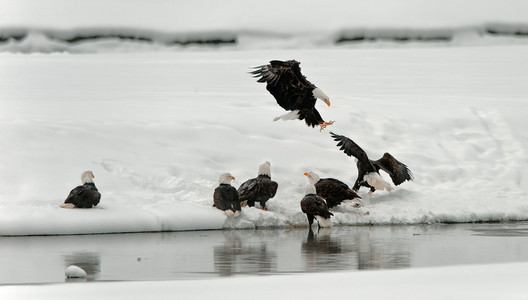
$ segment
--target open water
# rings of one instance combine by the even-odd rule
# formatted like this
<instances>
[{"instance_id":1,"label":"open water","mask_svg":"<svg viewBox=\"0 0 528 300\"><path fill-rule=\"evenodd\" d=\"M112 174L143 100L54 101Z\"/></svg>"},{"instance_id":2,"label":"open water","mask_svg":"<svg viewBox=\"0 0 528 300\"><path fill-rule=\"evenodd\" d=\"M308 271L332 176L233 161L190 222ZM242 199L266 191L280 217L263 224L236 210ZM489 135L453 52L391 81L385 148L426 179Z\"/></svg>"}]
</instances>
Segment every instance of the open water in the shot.
<instances>
[{"instance_id":1,"label":"open water","mask_svg":"<svg viewBox=\"0 0 528 300\"><path fill-rule=\"evenodd\" d=\"M64 274L66 267L76 265L84 269L89 276L85 279L76 279L72 281L170 280L198 279L229 276L268 275L336 271L393 269L471 264L481 264L528 261L528 223L471 224L396 226L370 226L336 227L322 230L304 228L257 230L231 230L97 235L11 237L0 237L0 284L22 284L55 283L69 281Z\"/></svg>"}]
</instances>

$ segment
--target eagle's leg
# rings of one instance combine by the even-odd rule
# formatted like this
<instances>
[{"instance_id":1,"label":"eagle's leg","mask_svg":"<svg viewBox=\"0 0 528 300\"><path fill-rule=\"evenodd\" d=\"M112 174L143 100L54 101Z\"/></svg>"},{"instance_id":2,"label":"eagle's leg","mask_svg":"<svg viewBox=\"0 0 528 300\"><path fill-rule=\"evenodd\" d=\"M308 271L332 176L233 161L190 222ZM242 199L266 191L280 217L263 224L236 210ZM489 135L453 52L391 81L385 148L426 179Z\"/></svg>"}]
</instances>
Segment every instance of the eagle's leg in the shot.
<instances>
[{"instance_id":1,"label":"eagle's leg","mask_svg":"<svg viewBox=\"0 0 528 300\"><path fill-rule=\"evenodd\" d=\"M326 127L335 123L335 121L330 121L328 122L322 122L318 124L320 127L320 131L323 131Z\"/></svg>"},{"instance_id":2,"label":"eagle's leg","mask_svg":"<svg viewBox=\"0 0 528 300\"><path fill-rule=\"evenodd\" d=\"M314 216L309 214L307 214L307 216L310 228L311 228L312 224L313 224Z\"/></svg>"}]
</instances>

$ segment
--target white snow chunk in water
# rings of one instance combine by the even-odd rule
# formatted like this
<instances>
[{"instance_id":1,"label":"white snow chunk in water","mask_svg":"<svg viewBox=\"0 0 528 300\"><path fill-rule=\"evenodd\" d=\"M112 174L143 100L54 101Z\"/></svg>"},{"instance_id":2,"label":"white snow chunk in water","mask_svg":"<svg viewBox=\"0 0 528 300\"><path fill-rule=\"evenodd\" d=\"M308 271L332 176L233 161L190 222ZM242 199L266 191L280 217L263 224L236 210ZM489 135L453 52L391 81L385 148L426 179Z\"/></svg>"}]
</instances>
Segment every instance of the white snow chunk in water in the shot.
<instances>
[{"instance_id":1,"label":"white snow chunk in water","mask_svg":"<svg viewBox=\"0 0 528 300\"><path fill-rule=\"evenodd\" d=\"M87 273L81 268L77 266L73 265L72 265L68 267L65 272L65 276L68 278L85 278L87 277Z\"/></svg>"}]
</instances>

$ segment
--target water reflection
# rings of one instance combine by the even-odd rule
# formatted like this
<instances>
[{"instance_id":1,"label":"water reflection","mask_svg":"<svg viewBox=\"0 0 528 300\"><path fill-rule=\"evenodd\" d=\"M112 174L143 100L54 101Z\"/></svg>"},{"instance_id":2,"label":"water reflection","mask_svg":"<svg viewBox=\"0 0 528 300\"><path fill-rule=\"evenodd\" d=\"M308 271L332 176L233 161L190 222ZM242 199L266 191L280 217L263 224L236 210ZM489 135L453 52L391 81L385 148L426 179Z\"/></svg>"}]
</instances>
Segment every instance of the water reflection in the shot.
<instances>
[{"instance_id":1,"label":"water reflection","mask_svg":"<svg viewBox=\"0 0 528 300\"><path fill-rule=\"evenodd\" d=\"M392 240L388 238L386 233L381 233L384 241L382 243L377 236L379 230L366 230L363 227L358 230L353 230L345 229L346 233L342 232L343 228L322 228L315 231L309 228L306 240L302 246L302 255L305 261L307 271L314 272L345 270L350 270L399 268L410 267L410 254L404 240Z\"/></svg>"},{"instance_id":2,"label":"water reflection","mask_svg":"<svg viewBox=\"0 0 528 300\"><path fill-rule=\"evenodd\" d=\"M87 281L127 280L157 280L203 278L220 276L278 274L306 272L323 272L345 270L384 269L399 268L528 261L528 223L514 224L470 224L448 225L336 227L327 229L311 230L307 228L289 229L208 231L77 236L23 237L0 237L0 284L27 283L64 282L66 266L77 265L88 273Z\"/></svg>"},{"instance_id":3,"label":"water reflection","mask_svg":"<svg viewBox=\"0 0 528 300\"><path fill-rule=\"evenodd\" d=\"M341 245L340 241L332 237L331 232L331 228L321 228L317 230L317 234L314 234L313 230L310 228L305 242L302 242L301 253L306 265L306 270L310 272L336 270L354 268L357 264L355 263L356 259L348 260L344 260L340 258L341 254L347 254ZM350 253L349 256L357 256L356 253Z\"/></svg>"},{"instance_id":4,"label":"water reflection","mask_svg":"<svg viewBox=\"0 0 528 300\"><path fill-rule=\"evenodd\" d=\"M225 240L223 244L214 247L214 270L221 276L230 276L234 274L269 274L276 268L277 262L277 255L274 251L270 251L266 243L258 242L247 242L240 237L240 232L234 231L226 231L224 234Z\"/></svg>"}]
</instances>

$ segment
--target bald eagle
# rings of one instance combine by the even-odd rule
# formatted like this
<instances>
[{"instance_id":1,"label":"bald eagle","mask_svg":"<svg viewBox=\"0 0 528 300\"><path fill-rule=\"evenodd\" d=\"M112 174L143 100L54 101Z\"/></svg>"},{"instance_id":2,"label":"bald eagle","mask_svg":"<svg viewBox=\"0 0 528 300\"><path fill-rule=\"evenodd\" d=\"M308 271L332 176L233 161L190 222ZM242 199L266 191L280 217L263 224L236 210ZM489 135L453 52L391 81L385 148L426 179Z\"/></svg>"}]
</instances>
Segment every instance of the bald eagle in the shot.
<instances>
[{"instance_id":1,"label":"bald eagle","mask_svg":"<svg viewBox=\"0 0 528 300\"><path fill-rule=\"evenodd\" d=\"M353 190L358 191L361 186L370 187L369 195L376 190L384 190L391 191L393 187L379 175L379 169L383 170L389 174L394 184L398 185L406 181L413 180L413 175L406 165L398 161L391 154L386 153L378 160L373 161L369 159L365 151L353 141L347 137L330 132L330 133L334 140L338 142L337 146L349 156L354 156L357 160L358 177L353 187Z\"/></svg>"},{"instance_id":2,"label":"bald eagle","mask_svg":"<svg viewBox=\"0 0 528 300\"><path fill-rule=\"evenodd\" d=\"M300 62L293 60L284 61L274 60L267 65L256 67L254 71L250 72L261 83L267 82L266 88L274 97L279 105L284 109L291 112L275 118L274 121L281 120L292 120L294 119L305 120L307 125L312 127L319 126L321 130L334 123L333 121L325 122L315 107L316 100L320 99L330 106L329 98L323 91L307 80L300 70Z\"/></svg>"},{"instance_id":3,"label":"bald eagle","mask_svg":"<svg viewBox=\"0 0 528 300\"><path fill-rule=\"evenodd\" d=\"M344 201L350 200L354 200L356 202L356 206L362 206L361 197L356 194L348 185L339 180L332 178L320 178L320 176L314 172L311 171L304 174L315 187L316 189L317 195L325 199L329 209L340 204Z\"/></svg>"},{"instance_id":4,"label":"bald eagle","mask_svg":"<svg viewBox=\"0 0 528 300\"><path fill-rule=\"evenodd\" d=\"M242 206L249 205L247 206L253 207L255 204L255 202L259 202L263 210L267 210L266 203L269 199L274 197L276 193L278 186L277 182L271 180L270 163L267 161L259 166L257 177L250 179L246 181L239 187L238 192L240 202Z\"/></svg>"},{"instance_id":5,"label":"bald eagle","mask_svg":"<svg viewBox=\"0 0 528 300\"><path fill-rule=\"evenodd\" d=\"M320 197L316 194L316 189L314 185L310 183L307 183L305 191L305 195L300 203L302 212L306 214L308 219L309 225L311 227L313 223L314 217L318 223L318 227L331 227L332 223L330 217L334 215L328 210L328 207L324 199Z\"/></svg>"},{"instance_id":6,"label":"bald eagle","mask_svg":"<svg viewBox=\"0 0 528 300\"><path fill-rule=\"evenodd\" d=\"M92 171L89 170L82 173L81 176L82 185L74 188L69 194L65 202L60 206L63 208L90 208L93 206L97 206L100 201L101 195L95 185L93 181L94 175Z\"/></svg>"},{"instance_id":7,"label":"bald eagle","mask_svg":"<svg viewBox=\"0 0 528 300\"><path fill-rule=\"evenodd\" d=\"M225 212L228 217L237 217L240 215L241 209L239 198L237 191L234 187L231 186L231 181L235 179L230 173L224 173L219 176L218 181L219 185L214 191L213 195L213 199L214 203L213 206Z\"/></svg>"}]
</instances>

